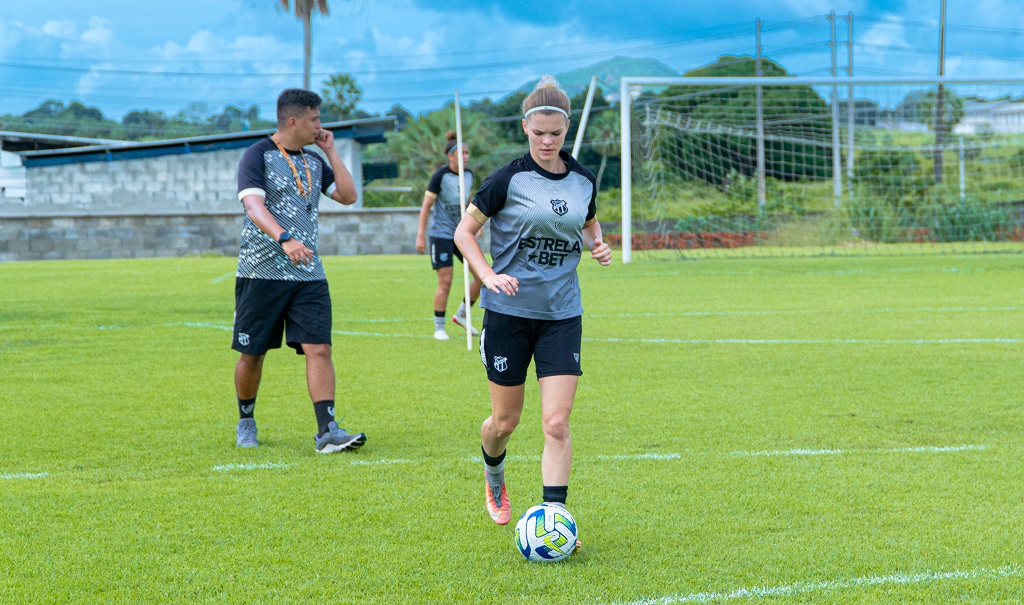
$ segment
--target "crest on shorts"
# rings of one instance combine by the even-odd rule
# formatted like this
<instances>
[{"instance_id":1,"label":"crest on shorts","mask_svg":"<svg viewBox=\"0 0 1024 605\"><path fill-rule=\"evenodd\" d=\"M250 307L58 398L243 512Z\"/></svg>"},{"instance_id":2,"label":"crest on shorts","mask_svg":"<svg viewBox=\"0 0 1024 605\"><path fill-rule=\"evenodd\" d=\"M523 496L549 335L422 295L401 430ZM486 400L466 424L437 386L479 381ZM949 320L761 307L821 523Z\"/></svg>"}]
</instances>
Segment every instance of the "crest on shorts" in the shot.
<instances>
[{"instance_id":1,"label":"crest on shorts","mask_svg":"<svg viewBox=\"0 0 1024 605\"><path fill-rule=\"evenodd\" d=\"M246 333L238 333L238 340L239 344L244 346L248 345L250 341L250 336Z\"/></svg>"},{"instance_id":2,"label":"crest on shorts","mask_svg":"<svg viewBox=\"0 0 1024 605\"><path fill-rule=\"evenodd\" d=\"M552 206L554 212L559 216L564 216L568 211L568 206L567 202L563 200L559 200L555 199L550 202Z\"/></svg>"},{"instance_id":3,"label":"crest on shorts","mask_svg":"<svg viewBox=\"0 0 1024 605\"><path fill-rule=\"evenodd\" d=\"M505 371L507 368L507 357L499 356L494 356L493 360L493 366L496 371L501 372Z\"/></svg>"},{"instance_id":4,"label":"crest on shorts","mask_svg":"<svg viewBox=\"0 0 1024 605\"><path fill-rule=\"evenodd\" d=\"M578 353L574 353L573 355L576 362L579 363L580 359L580 354Z\"/></svg>"},{"instance_id":5,"label":"crest on shorts","mask_svg":"<svg viewBox=\"0 0 1024 605\"><path fill-rule=\"evenodd\" d=\"M440 256L440 260L443 262L445 262L447 261L449 257L448 253L442 253L438 256Z\"/></svg>"}]
</instances>

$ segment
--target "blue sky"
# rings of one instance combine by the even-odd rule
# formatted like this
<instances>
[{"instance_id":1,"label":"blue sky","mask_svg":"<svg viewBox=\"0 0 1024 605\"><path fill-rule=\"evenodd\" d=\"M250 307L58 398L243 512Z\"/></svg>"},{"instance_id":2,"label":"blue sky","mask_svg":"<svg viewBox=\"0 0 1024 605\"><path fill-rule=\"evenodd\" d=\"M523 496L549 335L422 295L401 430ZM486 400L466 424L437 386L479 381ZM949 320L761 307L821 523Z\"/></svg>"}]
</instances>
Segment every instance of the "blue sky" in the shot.
<instances>
[{"instance_id":1,"label":"blue sky","mask_svg":"<svg viewBox=\"0 0 1024 605\"><path fill-rule=\"evenodd\" d=\"M940 1L858 0L708 0L560 0L392 0L330 0L331 16L314 18L314 88L331 73L352 73L364 91L363 109L382 112L397 102L417 113L440 107L458 88L463 99L499 98L530 79L578 68L618 55L656 58L680 72L703 65L723 54L753 54L755 18L764 20L763 52L799 75L827 75L830 61L828 11L854 14L854 75L927 75L936 74ZM192 102L205 103L219 111L225 104L262 106L264 117L271 115L276 94L283 88L301 85L302 29L295 17L277 8L278 0L95 0L0 0L0 113L23 113L47 99L79 100L118 120L130 109L151 109L174 113ZM1018 0L948 1L946 73L951 76L1024 74L1024 13ZM846 42L847 23L838 19L839 42ZM846 46L842 46L839 64L846 67Z\"/></svg>"}]
</instances>

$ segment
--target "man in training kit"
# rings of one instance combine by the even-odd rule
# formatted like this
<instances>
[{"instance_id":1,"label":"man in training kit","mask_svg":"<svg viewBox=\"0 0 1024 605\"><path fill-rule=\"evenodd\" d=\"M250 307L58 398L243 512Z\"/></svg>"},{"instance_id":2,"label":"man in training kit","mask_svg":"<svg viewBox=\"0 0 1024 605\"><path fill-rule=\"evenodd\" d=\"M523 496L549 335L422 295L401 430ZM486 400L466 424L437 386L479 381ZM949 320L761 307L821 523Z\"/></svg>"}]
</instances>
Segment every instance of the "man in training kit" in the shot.
<instances>
[{"instance_id":1,"label":"man in training kit","mask_svg":"<svg viewBox=\"0 0 1024 605\"><path fill-rule=\"evenodd\" d=\"M543 502L565 507L573 451L569 423L581 369L582 307L577 268L585 249L600 265L609 265L612 255L596 219L596 177L561 148L569 127L570 101L551 76L546 76L523 102L523 129L529 140L529 152L488 176L457 228L454 241L483 285L481 303L485 311L479 349L489 382L491 413L482 424L481 435L485 475L485 506L493 521L503 526L511 520L511 507L505 482L506 445L521 419L528 365L533 358L540 391L544 447L542 457ZM489 264L473 234L488 220L491 224L491 249L493 266Z\"/></svg>"},{"instance_id":2,"label":"man in training kit","mask_svg":"<svg viewBox=\"0 0 1024 605\"><path fill-rule=\"evenodd\" d=\"M307 384L319 429L314 439L317 454L359 449L366 441L365 433L352 434L339 427L334 419L335 397L335 373L331 357L332 306L325 272L318 252L318 215L321 192L345 206L357 200L356 185L334 146L334 133L321 128L319 109L322 99L314 92L298 89L283 90L277 101L277 132L247 149L238 167L238 197L246 208L236 278L236 306L232 348L240 352L234 376L240 418L236 432L237 447L258 447L254 410L266 351L281 346L282 338L301 355L305 355ZM323 151L329 163L302 147L315 143Z\"/></svg>"}]
</instances>

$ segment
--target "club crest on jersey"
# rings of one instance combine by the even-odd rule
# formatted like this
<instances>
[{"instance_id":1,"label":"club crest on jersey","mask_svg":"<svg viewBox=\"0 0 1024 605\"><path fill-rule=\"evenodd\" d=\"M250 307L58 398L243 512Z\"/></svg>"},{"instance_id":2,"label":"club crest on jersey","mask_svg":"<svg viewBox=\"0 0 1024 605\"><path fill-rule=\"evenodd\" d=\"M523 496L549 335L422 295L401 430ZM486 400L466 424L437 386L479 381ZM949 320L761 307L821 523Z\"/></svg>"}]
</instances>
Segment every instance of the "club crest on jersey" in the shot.
<instances>
[{"instance_id":1,"label":"club crest on jersey","mask_svg":"<svg viewBox=\"0 0 1024 605\"><path fill-rule=\"evenodd\" d=\"M245 346L249 344L250 340L250 336L246 333L238 333L238 340L239 344Z\"/></svg>"},{"instance_id":2,"label":"club crest on jersey","mask_svg":"<svg viewBox=\"0 0 1024 605\"><path fill-rule=\"evenodd\" d=\"M504 372L507 368L507 357L499 356L494 356L494 360L493 365L494 369L499 372Z\"/></svg>"},{"instance_id":3,"label":"club crest on jersey","mask_svg":"<svg viewBox=\"0 0 1024 605\"><path fill-rule=\"evenodd\" d=\"M564 216L568 211L568 206L567 202L563 200L559 200L555 199L550 202L552 206L554 212L559 216Z\"/></svg>"}]
</instances>

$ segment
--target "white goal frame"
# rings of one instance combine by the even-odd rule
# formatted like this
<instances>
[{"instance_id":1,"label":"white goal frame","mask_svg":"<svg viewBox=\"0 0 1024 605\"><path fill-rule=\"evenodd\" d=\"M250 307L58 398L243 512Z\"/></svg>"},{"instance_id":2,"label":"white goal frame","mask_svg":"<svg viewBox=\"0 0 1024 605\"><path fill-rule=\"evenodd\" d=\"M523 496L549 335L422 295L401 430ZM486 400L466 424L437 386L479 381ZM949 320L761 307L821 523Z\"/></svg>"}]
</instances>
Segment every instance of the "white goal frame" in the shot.
<instances>
[{"instance_id":1,"label":"white goal frame","mask_svg":"<svg viewBox=\"0 0 1024 605\"><path fill-rule=\"evenodd\" d=\"M834 190L837 200L842 191L842 171L839 154L840 144L838 90L839 85L849 87L867 85L966 85L1007 84L1024 82L1024 76L994 77L937 77L624 77L620 79L620 108L621 160L622 262L627 264L632 261L632 227L631 208L632 186L632 145L631 134L632 98L631 94L633 86L663 86L678 85L701 86L780 86L793 85L830 86L832 90L831 110L833 117L833 129L832 134ZM853 103L853 93L848 95L849 102Z\"/></svg>"}]
</instances>

